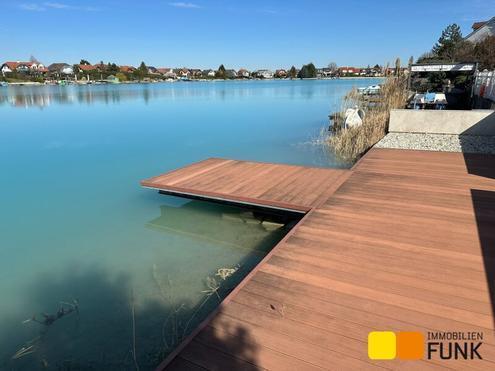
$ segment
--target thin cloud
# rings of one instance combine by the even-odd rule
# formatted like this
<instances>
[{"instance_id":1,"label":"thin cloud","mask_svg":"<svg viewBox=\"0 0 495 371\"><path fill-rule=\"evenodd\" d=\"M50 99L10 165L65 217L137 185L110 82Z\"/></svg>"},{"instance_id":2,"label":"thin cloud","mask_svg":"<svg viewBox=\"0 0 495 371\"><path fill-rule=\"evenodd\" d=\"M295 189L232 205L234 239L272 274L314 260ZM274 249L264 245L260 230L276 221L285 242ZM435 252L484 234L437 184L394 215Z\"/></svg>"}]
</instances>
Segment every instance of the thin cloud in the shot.
<instances>
[{"instance_id":1,"label":"thin cloud","mask_svg":"<svg viewBox=\"0 0 495 371\"><path fill-rule=\"evenodd\" d=\"M66 4L61 3L49 2L45 2L43 5L50 8L59 9L67 9L74 8Z\"/></svg>"},{"instance_id":2,"label":"thin cloud","mask_svg":"<svg viewBox=\"0 0 495 371\"><path fill-rule=\"evenodd\" d=\"M185 2L171 2L173 3L169 3L169 5L174 7L181 8L198 9L202 7L198 5L193 3Z\"/></svg>"},{"instance_id":3,"label":"thin cloud","mask_svg":"<svg viewBox=\"0 0 495 371\"><path fill-rule=\"evenodd\" d=\"M19 7L20 9L28 11L36 11L38 12L47 10L45 8L37 4L32 3L28 3L26 4L20 4Z\"/></svg>"},{"instance_id":4,"label":"thin cloud","mask_svg":"<svg viewBox=\"0 0 495 371\"><path fill-rule=\"evenodd\" d=\"M63 10L71 10L92 11L99 11L100 9L95 7L87 6L74 6L63 3L51 2L46 2L42 5L48 8Z\"/></svg>"},{"instance_id":5,"label":"thin cloud","mask_svg":"<svg viewBox=\"0 0 495 371\"><path fill-rule=\"evenodd\" d=\"M55 10L68 10L91 11L99 11L100 9L95 7L85 6L74 6L63 3L53 2L45 2L40 4L36 3L26 3L19 6L21 10L32 11L45 11L50 9Z\"/></svg>"}]
</instances>

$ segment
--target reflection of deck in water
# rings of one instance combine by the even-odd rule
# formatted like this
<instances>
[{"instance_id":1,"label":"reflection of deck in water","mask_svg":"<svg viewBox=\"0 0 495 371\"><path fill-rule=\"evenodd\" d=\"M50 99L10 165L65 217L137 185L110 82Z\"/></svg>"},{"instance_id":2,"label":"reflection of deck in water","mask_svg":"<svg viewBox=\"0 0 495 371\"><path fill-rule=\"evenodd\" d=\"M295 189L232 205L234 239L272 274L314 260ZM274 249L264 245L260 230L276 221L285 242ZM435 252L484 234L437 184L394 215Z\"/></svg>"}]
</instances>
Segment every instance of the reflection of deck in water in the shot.
<instances>
[{"instance_id":1,"label":"reflection of deck in water","mask_svg":"<svg viewBox=\"0 0 495 371\"><path fill-rule=\"evenodd\" d=\"M297 369L302 370L335 369L431 369L447 367L457 369L494 369L495 359L494 315L495 297L495 156L402 150L372 149L349 173L340 186L311 187L311 181L300 187L299 194L280 198L275 202L295 200L300 207L306 193L319 202L304 204L311 210L232 292L223 302L161 365L171 370ZM370 331L417 331L425 335L429 332L445 332L482 333L481 360L441 360L437 353L431 359L375 361L368 358L367 339ZM245 168L232 162L219 164L212 161L197 164L144 183L158 188L170 181L175 186L219 194L225 198L244 197L256 175L238 176L232 170ZM290 193L288 184L259 164L258 170L265 188L269 188L269 179L276 184L285 184L278 195ZM266 192L259 191L266 206Z\"/></svg>"}]
</instances>

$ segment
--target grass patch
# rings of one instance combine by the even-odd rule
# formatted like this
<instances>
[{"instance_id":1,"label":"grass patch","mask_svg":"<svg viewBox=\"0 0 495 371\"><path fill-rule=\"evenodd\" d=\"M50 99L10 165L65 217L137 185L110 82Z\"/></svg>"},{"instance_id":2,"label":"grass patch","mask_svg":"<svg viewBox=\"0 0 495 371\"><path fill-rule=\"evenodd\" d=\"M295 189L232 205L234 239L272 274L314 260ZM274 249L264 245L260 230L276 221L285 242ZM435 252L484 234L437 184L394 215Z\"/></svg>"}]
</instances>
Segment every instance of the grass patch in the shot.
<instances>
[{"instance_id":1,"label":"grass patch","mask_svg":"<svg viewBox=\"0 0 495 371\"><path fill-rule=\"evenodd\" d=\"M343 125L343 120L338 120L334 129L334 134L328 137L327 143L340 159L347 161L355 161L369 149L386 135L390 116L390 110L396 108L403 108L406 104L408 96L407 87L407 78L403 76L397 77L389 77L381 87L378 97L378 102L375 106L370 106L367 101L365 96L359 94L355 88L344 97L341 112L341 118L346 109L358 107L364 110L366 114L362 126L345 129Z\"/></svg>"}]
</instances>

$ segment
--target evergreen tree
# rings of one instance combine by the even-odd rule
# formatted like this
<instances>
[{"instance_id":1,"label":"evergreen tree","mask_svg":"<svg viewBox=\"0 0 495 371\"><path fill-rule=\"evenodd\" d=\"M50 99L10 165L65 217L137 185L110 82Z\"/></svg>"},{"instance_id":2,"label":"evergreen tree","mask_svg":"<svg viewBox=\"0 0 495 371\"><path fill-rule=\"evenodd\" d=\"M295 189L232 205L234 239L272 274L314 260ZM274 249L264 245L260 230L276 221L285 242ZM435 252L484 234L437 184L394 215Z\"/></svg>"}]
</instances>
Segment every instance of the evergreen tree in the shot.
<instances>
[{"instance_id":1,"label":"evergreen tree","mask_svg":"<svg viewBox=\"0 0 495 371\"><path fill-rule=\"evenodd\" d=\"M148 69L144 62L145 61L142 61L138 69L143 75L146 75L148 73Z\"/></svg>"},{"instance_id":2,"label":"evergreen tree","mask_svg":"<svg viewBox=\"0 0 495 371\"><path fill-rule=\"evenodd\" d=\"M86 59L81 59L79 63L81 65L90 65L89 61L85 60Z\"/></svg>"},{"instance_id":3,"label":"evergreen tree","mask_svg":"<svg viewBox=\"0 0 495 371\"><path fill-rule=\"evenodd\" d=\"M226 71L226 70L223 64L221 64L215 74L215 77L218 78L225 79L226 77L225 73Z\"/></svg>"},{"instance_id":4,"label":"evergreen tree","mask_svg":"<svg viewBox=\"0 0 495 371\"><path fill-rule=\"evenodd\" d=\"M289 71L289 77L292 79L297 77L297 71L295 67L296 66L292 66Z\"/></svg>"},{"instance_id":5,"label":"evergreen tree","mask_svg":"<svg viewBox=\"0 0 495 371\"><path fill-rule=\"evenodd\" d=\"M300 71L298 77L303 78L315 78L316 76L316 69L313 63L310 63L306 65L303 65Z\"/></svg>"},{"instance_id":6,"label":"evergreen tree","mask_svg":"<svg viewBox=\"0 0 495 371\"><path fill-rule=\"evenodd\" d=\"M443 30L441 35L437 43L433 47L432 52L438 57L443 60L454 61L459 45L463 40L461 31L459 26L455 23L448 26Z\"/></svg>"}]
</instances>

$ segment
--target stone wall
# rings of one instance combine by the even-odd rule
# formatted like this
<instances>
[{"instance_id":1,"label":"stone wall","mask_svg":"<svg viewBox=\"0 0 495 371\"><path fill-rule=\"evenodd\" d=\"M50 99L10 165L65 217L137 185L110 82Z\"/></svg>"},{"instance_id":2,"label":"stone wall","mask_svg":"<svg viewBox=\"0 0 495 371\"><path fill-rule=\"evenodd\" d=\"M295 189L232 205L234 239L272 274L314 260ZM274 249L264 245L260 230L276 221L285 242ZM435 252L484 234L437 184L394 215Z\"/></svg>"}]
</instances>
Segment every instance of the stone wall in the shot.
<instances>
[{"instance_id":1,"label":"stone wall","mask_svg":"<svg viewBox=\"0 0 495 371\"><path fill-rule=\"evenodd\" d=\"M418 133L444 134L494 136L495 134L495 110L419 110L395 109L391 111L389 126L389 132Z\"/></svg>"}]
</instances>

